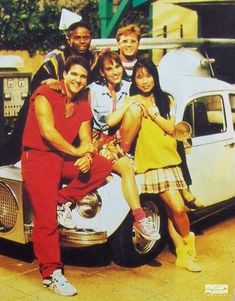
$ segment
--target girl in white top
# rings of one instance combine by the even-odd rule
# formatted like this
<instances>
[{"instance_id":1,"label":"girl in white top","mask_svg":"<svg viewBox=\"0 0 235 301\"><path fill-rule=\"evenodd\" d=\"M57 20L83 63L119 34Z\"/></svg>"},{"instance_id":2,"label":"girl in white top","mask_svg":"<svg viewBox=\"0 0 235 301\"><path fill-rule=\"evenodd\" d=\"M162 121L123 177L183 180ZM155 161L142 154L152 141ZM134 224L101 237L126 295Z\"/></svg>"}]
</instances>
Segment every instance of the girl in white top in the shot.
<instances>
[{"instance_id":1,"label":"girl in white top","mask_svg":"<svg viewBox=\"0 0 235 301\"><path fill-rule=\"evenodd\" d=\"M146 217L145 211L141 208L138 189L135 180L135 174L132 161L125 154L129 150L131 143L139 129L141 109L136 101L132 101L127 103L123 101L129 94L129 83L122 80L123 74L123 67L118 54L108 51L102 54L98 60L98 64L100 73L104 81L92 83L89 87L89 99L94 118L93 123L95 143L100 151L100 154L111 160L113 164L113 171L120 175L122 179L122 186L123 194L131 209L135 220L133 226L135 230L148 240L156 240L161 238L150 216Z\"/></svg>"}]
</instances>

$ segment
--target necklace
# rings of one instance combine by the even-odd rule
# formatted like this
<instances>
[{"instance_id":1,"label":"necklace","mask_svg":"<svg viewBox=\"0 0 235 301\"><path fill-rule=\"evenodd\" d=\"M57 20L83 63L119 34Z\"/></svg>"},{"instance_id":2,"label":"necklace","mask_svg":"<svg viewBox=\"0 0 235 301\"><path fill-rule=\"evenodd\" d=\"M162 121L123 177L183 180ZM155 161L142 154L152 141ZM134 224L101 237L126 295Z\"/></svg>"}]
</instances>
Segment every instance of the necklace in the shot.
<instances>
[{"instance_id":1,"label":"necklace","mask_svg":"<svg viewBox=\"0 0 235 301\"><path fill-rule=\"evenodd\" d=\"M74 109L74 103L72 102L68 103L66 103L65 106L65 118L67 118L71 116L72 116Z\"/></svg>"}]
</instances>

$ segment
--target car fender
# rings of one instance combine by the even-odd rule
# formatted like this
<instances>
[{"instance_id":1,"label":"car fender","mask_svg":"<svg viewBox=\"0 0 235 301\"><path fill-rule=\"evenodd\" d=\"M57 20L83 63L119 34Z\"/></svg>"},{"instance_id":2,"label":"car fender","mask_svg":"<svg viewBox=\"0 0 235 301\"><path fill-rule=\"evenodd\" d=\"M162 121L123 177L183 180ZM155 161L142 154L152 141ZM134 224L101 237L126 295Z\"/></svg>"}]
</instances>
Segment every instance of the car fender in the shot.
<instances>
[{"instance_id":1,"label":"car fender","mask_svg":"<svg viewBox=\"0 0 235 301\"><path fill-rule=\"evenodd\" d=\"M96 231L106 231L108 236L108 237L114 233L121 224L127 215L130 209L129 205L125 200L122 193L121 183L121 179L117 174L112 174L112 178L106 184L96 190L100 196L102 204L99 212L92 218L88 218L81 216L75 207L72 211L72 215L78 229L79 228L88 228L92 229Z\"/></svg>"}]
</instances>

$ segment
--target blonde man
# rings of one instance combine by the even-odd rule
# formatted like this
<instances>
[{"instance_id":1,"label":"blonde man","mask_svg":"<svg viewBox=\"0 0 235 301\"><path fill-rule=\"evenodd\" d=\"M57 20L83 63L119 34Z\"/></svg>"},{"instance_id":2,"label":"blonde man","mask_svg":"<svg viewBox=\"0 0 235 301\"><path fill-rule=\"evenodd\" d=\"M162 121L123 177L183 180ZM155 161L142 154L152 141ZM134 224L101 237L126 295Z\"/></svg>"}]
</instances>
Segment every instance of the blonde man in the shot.
<instances>
[{"instance_id":1,"label":"blonde man","mask_svg":"<svg viewBox=\"0 0 235 301\"><path fill-rule=\"evenodd\" d=\"M116 34L116 38L118 45L120 58L125 71L124 77L125 79L130 81L132 74L133 68L135 64L137 59L137 55L139 44L141 37L141 31L140 27L135 24L129 24L129 25L119 28Z\"/></svg>"}]
</instances>

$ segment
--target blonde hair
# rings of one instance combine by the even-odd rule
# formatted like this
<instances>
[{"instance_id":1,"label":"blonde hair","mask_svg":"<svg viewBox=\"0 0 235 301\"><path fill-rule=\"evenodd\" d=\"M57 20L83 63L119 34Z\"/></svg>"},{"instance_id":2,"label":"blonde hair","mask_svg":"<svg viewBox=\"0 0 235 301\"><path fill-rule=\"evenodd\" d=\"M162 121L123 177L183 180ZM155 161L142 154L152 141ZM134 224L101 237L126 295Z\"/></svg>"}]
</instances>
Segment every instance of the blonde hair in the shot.
<instances>
[{"instance_id":1,"label":"blonde hair","mask_svg":"<svg viewBox=\"0 0 235 301\"><path fill-rule=\"evenodd\" d=\"M125 35L135 34L139 42L141 38L141 30L139 26L135 24L129 24L129 25L119 28L116 34L116 39L119 43L120 37L120 36L124 35L127 36Z\"/></svg>"}]
</instances>

